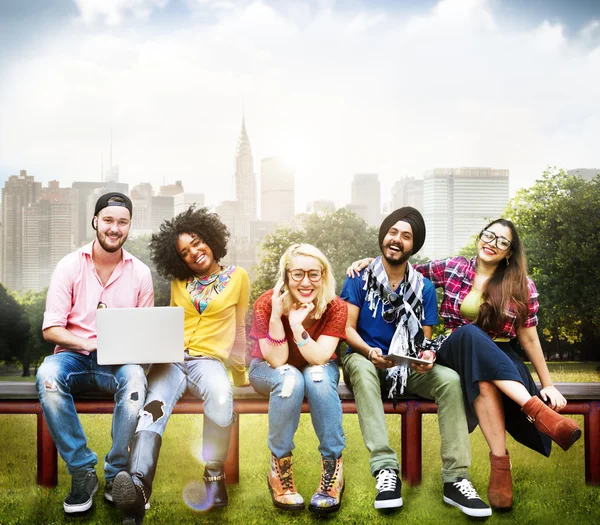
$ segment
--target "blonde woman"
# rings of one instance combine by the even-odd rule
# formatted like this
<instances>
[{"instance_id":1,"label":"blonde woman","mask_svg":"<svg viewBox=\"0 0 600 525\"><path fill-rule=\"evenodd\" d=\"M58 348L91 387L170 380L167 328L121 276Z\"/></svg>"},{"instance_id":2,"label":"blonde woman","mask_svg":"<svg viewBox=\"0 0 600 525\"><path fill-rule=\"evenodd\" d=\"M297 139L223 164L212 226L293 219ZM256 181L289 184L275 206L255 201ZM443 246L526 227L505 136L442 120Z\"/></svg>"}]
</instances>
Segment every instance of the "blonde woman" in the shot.
<instances>
[{"instance_id":1,"label":"blonde woman","mask_svg":"<svg viewBox=\"0 0 600 525\"><path fill-rule=\"evenodd\" d=\"M250 335L255 341L250 369L250 382L257 391L269 396L269 430L268 445L271 452L271 460L268 482L274 505L282 510L300 510L304 508L304 500L296 490L293 478L292 463L293 438L298 426L304 396L308 399L312 422L320 444L319 449L322 459L322 473L319 485L310 502L309 509L318 514L332 513L339 509L344 486L342 460L341 456L345 441L342 425L342 410L337 388L340 375L334 353L340 340L345 338L347 308L344 302L335 295L335 284L330 264L320 250L310 244L296 244L288 248L281 259L276 287L264 293L254 304L254 319Z\"/></svg>"}]
</instances>

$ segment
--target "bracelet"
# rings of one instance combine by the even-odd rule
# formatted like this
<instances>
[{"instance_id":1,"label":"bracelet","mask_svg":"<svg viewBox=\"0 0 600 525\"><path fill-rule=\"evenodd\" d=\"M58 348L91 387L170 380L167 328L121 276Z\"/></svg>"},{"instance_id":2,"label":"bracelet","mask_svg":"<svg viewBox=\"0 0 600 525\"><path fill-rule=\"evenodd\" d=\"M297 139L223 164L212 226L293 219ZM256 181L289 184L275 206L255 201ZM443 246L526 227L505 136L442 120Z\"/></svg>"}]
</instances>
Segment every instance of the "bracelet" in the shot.
<instances>
[{"instance_id":1,"label":"bracelet","mask_svg":"<svg viewBox=\"0 0 600 525\"><path fill-rule=\"evenodd\" d=\"M285 336L281 339L273 339L267 331L266 338L268 343L273 346L280 346L286 343L287 341L287 337Z\"/></svg>"},{"instance_id":2,"label":"bracelet","mask_svg":"<svg viewBox=\"0 0 600 525\"><path fill-rule=\"evenodd\" d=\"M369 351L368 355L367 357L370 362L371 360L371 358L373 350L372 347Z\"/></svg>"},{"instance_id":3,"label":"bracelet","mask_svg":"<svg viewBox=\"0 0 600 525\"><path fill-rule=\"evenodd\" d=\"M305 339L304 339L300 341L299 342L294 340L298 348L299 348L305 345L310 341L310 337Z\"/></svg>"}]
</instances>

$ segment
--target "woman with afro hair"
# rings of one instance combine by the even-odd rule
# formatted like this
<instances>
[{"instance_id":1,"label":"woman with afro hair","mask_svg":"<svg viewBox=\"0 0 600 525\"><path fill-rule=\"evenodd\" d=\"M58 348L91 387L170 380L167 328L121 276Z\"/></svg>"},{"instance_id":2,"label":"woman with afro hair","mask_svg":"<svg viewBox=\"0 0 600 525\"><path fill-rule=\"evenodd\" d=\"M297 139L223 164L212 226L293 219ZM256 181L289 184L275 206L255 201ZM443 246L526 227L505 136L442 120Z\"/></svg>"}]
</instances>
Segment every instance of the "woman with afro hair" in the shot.
<instances>
[{"instance_id":1,"label":"woman with afro hair","mask_svg":"<svg viewBox=\"0 0 600 525\"><path fill-rule=\"evenodd\" d=\"M174 406L187 390L204 401L204 415L202 453L205 462L204 479L206 487L206 508L221 508L229 504L224 479L224 464L228 450L234 420L232 390L226 367L230 366L234 383L238 386L249 384L244 362L246 339L244 322L249 300L249 279L245 269L233 265L223 266L218 263L227 253L228 230L216 214L208 212L206 208L191 208L162 224L159 232L152 235L150 246L151 257L159 274L171 280L171 305L184 307L184 333L185 359L183 363L156 364L151 367L148 377L148 391L145 405L141 413L131 447L128 469L117 474L113 488L113 500L125 513L124 523L141 524L150 496L163 433Z\"/></svg>"}]
</instances>

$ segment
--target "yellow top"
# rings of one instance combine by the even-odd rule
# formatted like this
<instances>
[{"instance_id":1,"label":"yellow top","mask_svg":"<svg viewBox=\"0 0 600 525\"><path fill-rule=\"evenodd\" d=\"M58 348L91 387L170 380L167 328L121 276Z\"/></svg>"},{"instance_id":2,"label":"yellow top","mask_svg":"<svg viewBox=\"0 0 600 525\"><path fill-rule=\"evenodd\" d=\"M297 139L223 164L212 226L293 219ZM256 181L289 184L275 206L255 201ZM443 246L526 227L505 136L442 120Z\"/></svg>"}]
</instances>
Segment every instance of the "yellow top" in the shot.
<instances>
[{"instance_id":1,"label":"yellow top","mask_svg":"<svg viewBox=\"0 0 600 525\"><path fill-rule=\"evenodd\" d=\"M471 322L475 321L478 315L480 306L482 302L482 293L479 291L472 288L463 300L460 306L460 314ZM508 338L494 338L494 342L507 342L511 340ZM449 336L449 333L445 334Z\"/></svg>"},{"instance_id":2,"label":"yellow top","mask_svg":"<svg viewBox=\"0 0 600 525\"><path fill-rule=\"evenodd\" d=\"M250 284L247 272L242 267L236 267L230 277L229 281L222 291L210 301L201 315L194 305L187 289L187 280L175 280L171 282L171 306L182 306L184 310L184 345L187 352L192 356L207 356L216 358L229 365L231 369L234 385L248 384L248 379L244 358L246 345L245 318L248 308Z\"/></svg>"}]
</instances>

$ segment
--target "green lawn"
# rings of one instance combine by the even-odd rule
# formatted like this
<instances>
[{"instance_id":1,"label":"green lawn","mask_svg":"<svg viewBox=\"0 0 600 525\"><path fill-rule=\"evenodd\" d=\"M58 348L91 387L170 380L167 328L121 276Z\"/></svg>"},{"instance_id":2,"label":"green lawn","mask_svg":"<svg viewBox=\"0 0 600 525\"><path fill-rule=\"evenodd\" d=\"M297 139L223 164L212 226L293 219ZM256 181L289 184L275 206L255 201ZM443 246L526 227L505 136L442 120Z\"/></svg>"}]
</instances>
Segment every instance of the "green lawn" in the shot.
<instances>
[{"instance_id":1,"label":"green lawn","mask_svg":"<svg viewBox=\"0 0 600 525\"><path fill-rule=\"evenodd\" d=\"M152 499L152 507L144 522L149 524L200 523L314 523L315 519L308 511L291 514L276 510L271 503L266 481L269 454L266 444L268 417L243 415L241 419L241 483L230 489L230 507L222 511L203 513L193 510L201 499L198 489L202 473L200 460L202 416L177 416L172 417L166 432ZM513 512L493 514L486 523L545 524L567 519L570 523L600 523L600 487L589 487L584 484L583 438L566 453L555 446L551 457L547 459L509 440L508 447L512 457L515 500ZM0 524L120 523L119 512L103 501L100 491L96 496L94 508L84 517L65 517L61 502L71 486L64 464L59 458L59 486L51 491L36 486L36 416L22 415L0 415ZM440 478L439 438L436 415L424 415L423 483L417 487L403 486L404 509L392 515L381 514L373 508L374 482L368 471L368 458L355 414L343 417L348 446L344 452L346 487L342 508L330 521L342 523L386 523L396 521L408 525L473 522L458 510L443 504ZM303 415L296 438L295 463L296 482L305 499L309 499L318 484L320 466L316 438L308 415ZM487 445L477 429L471 436L473 460L470 470L474 485L485 499L489 469ZM86 414L82 419L91 446L101 457L108 451L111 416ZM553 378L558 381L600 381L597 364L551 366ZM392 445L400 450L399 416L388 416L388 426ZM581 426L584 417L576 416Z\"/></svg>"}]
</instances>

